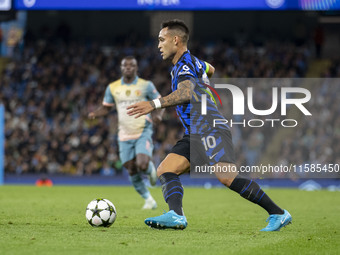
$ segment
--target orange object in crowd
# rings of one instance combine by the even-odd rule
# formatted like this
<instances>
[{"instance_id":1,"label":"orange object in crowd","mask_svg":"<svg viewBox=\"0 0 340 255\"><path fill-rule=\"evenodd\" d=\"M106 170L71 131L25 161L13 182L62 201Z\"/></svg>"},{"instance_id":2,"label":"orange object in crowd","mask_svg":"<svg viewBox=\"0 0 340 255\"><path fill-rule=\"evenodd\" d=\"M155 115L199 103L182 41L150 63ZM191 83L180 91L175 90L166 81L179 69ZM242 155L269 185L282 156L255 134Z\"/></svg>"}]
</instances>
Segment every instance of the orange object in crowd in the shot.
<instances>
[{"instance_id":1,"label":"orange object in crowd","mask_svg":"<svg viewBox=\"0 0 340 255\"><path fill-rule=\"evenodd\" d=\"M35 184L37 184L35 185L39 187L42 186L46 186L50 187L54 185L53 184L52 180L51 180L47 178L41 178L43 179L38 179Z\"/></svg>"}]
</instances>

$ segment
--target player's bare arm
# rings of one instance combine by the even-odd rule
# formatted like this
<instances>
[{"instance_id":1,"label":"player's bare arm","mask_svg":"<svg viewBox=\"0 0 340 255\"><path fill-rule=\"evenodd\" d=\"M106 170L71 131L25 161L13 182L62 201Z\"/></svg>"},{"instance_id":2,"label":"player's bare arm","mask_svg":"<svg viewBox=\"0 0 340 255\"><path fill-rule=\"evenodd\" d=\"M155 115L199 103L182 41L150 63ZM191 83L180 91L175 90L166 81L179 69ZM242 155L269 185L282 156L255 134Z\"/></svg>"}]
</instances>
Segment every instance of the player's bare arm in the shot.
<instances>
[{"instance_id":1,"label":"player's bare arm","mask_svg":"<svg viewBox=\"0 0 340 255\"><path fill-rule=\"evenodd\" d=\"M126 113L131 116L137 115L134 117L137 118L143 115L145 115L151 112L157 108L166 108L168 107L189 103L191 99L192 92L195 86L193 82L189 80L186 80L178 84L178 89L167 96L166 96L159 99L160 105L160 107L156 106L154 101L147 101L139 102L130 106L127 107L128 112Z\"/></svg>"},{"instance_id":2,"label":"player's bare arm","mask_svg":"<svg viewBox=\"0 0 340 255\"><path fill-rule=\"evenodd\" d=\"M99 107L94 111L89 113L88 116L89 119L96 119L94 118L104 116L106 115L111 111L112 107L113 106L107 106L103 105Z\"/></svg>"},{"instance_id":3,"label":"player's bare arm","mask_svg":"<svg viewBox=\"0 0 340 255\"><path fill-rule=\"evenodd\" d=\"M195 86L193 82L189 80L185 80L185 81L179 83L178 86L177 90L168 95L168 96L160 98L161 106L163 108L184 104L190 102L192 94L194 87Z\"/></svg>"}]
</instances>

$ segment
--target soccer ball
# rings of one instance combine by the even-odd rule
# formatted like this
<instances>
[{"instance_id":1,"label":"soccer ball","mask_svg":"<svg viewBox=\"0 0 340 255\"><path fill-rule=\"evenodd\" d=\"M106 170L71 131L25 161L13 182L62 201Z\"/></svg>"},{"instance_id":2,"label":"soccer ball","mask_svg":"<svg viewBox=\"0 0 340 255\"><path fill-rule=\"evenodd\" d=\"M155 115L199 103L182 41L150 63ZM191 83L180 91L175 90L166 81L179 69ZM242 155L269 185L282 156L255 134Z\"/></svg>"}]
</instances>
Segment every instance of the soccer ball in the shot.
<instances>
[{"instance_id":1,"label":"soccer ball","mask_svg":"<svg viewBox=\"0 0 340 255\"><path fill-rule=\"evenodd\" d=\"M85 216L89 224L94 227L110 227L114 222L116 218L116 211L115 207L113 203L106 199L94 199L87 205L86 212Z\"/></svg>"}]
</instances>

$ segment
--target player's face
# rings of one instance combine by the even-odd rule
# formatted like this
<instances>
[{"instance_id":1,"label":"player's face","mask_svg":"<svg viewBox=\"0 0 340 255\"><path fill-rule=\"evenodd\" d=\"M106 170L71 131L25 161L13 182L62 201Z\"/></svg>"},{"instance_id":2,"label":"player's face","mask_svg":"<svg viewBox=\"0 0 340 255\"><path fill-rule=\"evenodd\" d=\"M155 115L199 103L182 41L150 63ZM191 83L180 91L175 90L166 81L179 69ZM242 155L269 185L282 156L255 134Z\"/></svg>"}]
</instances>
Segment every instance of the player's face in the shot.
<instances>
[{"instance_id":1,"label":"player's face","mask_svg":"<svg viewBox=\"0 0 340 255\"><path fill-rule=\"evenodd\" d=\"M137 75L137 69L138 69L137 65L137 61L134 59L123 59L121 63L121 71L123 76L129 78L131 78Z\"/></svg>"},{"instance_id":2,"label":"player's face","mask_svg":"<svg viewBox=\"0 0 340 255\"><path fill-rule=\"evenodd\" d=\"M158 47L161 53L163 60L165 60L169 58L171 58L175 55L177 50L175 36L174 36L170 33L169 32L167 27L161 30L159 34L159 39L158 37L159 42Z\"/></svg>"}]
</instances>

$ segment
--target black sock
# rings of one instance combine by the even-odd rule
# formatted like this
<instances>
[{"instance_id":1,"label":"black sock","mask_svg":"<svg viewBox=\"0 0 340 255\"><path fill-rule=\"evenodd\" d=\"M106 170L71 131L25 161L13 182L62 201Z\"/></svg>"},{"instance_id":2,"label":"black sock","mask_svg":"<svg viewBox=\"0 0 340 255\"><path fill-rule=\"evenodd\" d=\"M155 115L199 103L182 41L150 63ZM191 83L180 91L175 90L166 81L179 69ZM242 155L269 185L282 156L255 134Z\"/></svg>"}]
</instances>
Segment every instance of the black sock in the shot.
<instances>
[{"instance_id":1,"label":"black sock","mask_svg":"<svg viewBox=\"0 0 340 255\"><path fill-rule=\"evenodd\" d=\"M239 175L234 179L234 180L230 186L229 188L234 191L238 193L243 197L248 200L256 204L257 204L263 208L270 214L283 214L284 212L281 208L276 205L269 197L260 187L255 181L251 180L250 180Z\"/></svg>"},{"instance_id":2,"label":"black sock","mask_svg":"<svg viewBox=\"0 0 340 255\"><path fill-rule=\"evenodd\" d=\"M182 202L183 195L184 191L178 175L174 173L167 172L167 173L162 174L159 178L162 185L162 190L164 198L166 202L169 206L169 210L173 210L179 215L183 215Z\"/></svg>"}]
</instances>

